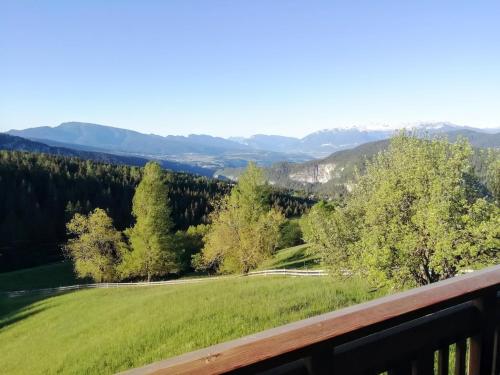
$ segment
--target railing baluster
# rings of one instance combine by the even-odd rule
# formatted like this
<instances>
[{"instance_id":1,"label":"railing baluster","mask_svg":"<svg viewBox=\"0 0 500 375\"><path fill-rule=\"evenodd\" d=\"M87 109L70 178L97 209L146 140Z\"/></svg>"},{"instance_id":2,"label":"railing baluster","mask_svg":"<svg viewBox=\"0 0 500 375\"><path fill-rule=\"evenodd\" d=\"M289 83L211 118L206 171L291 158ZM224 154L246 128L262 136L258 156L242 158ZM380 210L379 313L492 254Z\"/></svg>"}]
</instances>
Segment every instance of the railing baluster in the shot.
<instances>
[{"instance_id":1,"label":"railing baluster","mask_svg":"<svg viewBox=\"0 0 500 375\"><path fill-rule=\"evenodd\" d=\"M481 328L481 332L477 335L471 338L470 345L469 375L491 375L493 370L493 366L495 358L494 348L495 334L495 314L497 301L496 291L489 294L477 301L477 305L481 312L482 323Z\"/></svg>"},{"instance_id":2,"label":"railing baluster","mask_svg":"<svg viewBox=\"0 0 500 375\"><path fill-rule=\"evenodd\" d=\"M499 320L499 322L497 322L497 325L495 337L495 351L494 368L493 373L497 375L498 374L500 374L500 310L498 307L498 303L497 305L497 309L496 314Z\"/></svg>"},{"instance_id":3,"label":"railing baluster","mask_svg":"<svg viewBox=\"0 0 500 375\"><path fill-rule=\"evenodd\" d=\"M448 375L449 373L449 346L447 346L438 350L438 368L437 375Z\"/></svg>"},{"instance_id":4,"label":"railing baluster","mask_svg":"<svg viewBox=\"0 0 500 375\"><path fill-rule=\"evenodd\" d=\"M306 360L306 365L309 375L330 375L334 373L333 369L334 361L334 352L332 346L329 344L324 344L313 349L311 354Z\"/></svg>"},{"instance_id":5,"label":"railing baluster","mask_svg":"<svg viewBox=\"0 0 500 375\"><path fill-rule=\"evenodd\" d=\"M466 341L465 339L456 343L455 358L455 370L454 374L457 375L465 375L466 361L466 350L467 348Z\"/></svg>"},{"instance_id":6,"label":"railing baluster","mask_svg":"<svg viewBox=\"0 0 500 375\"><path fill-rule=\"evenodd\" d=\"M394 367L388 371L388 375L412 375L412 366L410 362L405 362Z\"/></svg>"},{"instance_id":7,"label":"railing baluster","mask_svg":"<svg viewBox=\"0 0 500 375\"><path fill-rule=\"evenodd\" d=\"M434 352L425 352L419 356L416 360L412 362L412 375L434 375Z\"/></svg>"}]
</instances>

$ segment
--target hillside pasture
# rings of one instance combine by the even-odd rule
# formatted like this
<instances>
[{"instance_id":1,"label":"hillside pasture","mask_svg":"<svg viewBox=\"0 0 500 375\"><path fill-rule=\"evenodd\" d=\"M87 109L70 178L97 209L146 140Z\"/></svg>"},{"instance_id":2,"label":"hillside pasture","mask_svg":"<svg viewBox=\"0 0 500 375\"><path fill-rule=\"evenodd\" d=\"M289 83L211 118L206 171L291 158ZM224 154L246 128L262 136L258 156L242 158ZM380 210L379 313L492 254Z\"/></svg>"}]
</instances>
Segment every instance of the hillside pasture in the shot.
<instances>
[{"instance_id":1,"label":"hillside pasture","mask_svg":"<svg viewBox=\"0 0 500 375\"><path fill-rule=\"evenodd\" d=\"M9 272L0 273L0 292L19 290L26 290L48 288L87 283L92 281L89 279L81 279L77 278L74 272L72 263L65 261L41 266Z\"/></svg>"},{"instance_id":2,"label":"hillside pasture","mask_svg":"<svg viewBox=\"0 0 500 375\"><path fill-rule=\"evenodd\" d=\"M85 290L52 296L30 295L14 298L0 297L0 367L4 373L13 374L39 373L92 374L108 374L135 367L197 349L364 301L382 295L383 291L369 292L368 286L360 281L337 282L328 277L314 278L256 277L252 278L234 277L205 283L131 288Z\"/></svg>"},{"instance_id":3,"label":"hillside pasture","mask_svg":"<svg viewBox=\"0 0 500 375\"><path fill-rule=\"evenodd\" d=\"M319 259L317 255L309 253L310 245L304 244L277 251L273 256L262 263L257 270L276 269L317 269L322 267Z\"/></svg>"}]
</instances>

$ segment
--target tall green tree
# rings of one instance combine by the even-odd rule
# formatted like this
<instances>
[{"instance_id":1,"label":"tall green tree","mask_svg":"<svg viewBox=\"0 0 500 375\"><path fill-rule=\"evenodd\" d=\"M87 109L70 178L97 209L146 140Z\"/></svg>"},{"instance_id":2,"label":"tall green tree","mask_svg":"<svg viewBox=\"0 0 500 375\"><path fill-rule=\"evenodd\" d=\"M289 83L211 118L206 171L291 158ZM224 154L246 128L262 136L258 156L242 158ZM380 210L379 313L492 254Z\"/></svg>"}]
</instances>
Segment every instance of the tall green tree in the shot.
<instances>
[{"instance_id":1,"label":"tall green tree","mask_svg":"<svg viewBox=\"0 0 500 375\"><path fill-rule=\"evenodd\" d=\"M487 183L489 189L494 198L497 202L497 204L500 204L500 150L489 150L488 160Z\"/></svg>"},{"instance_id":2,"label":"tall green tree","mask_svg":"<svg viewBox=\"0 0 500 375\"><path fill-rule=\"evenodd\" d=\"M143 178L137 187L133 200L133 206L132 213L136 221L134 226L125 231L131 245L131 251L124 255L121 271L124 277L146 277L148 281L154 276L178 271L178 261L172 238L172 232L174 225L171 218L171 211L165 172L161 169L160 165L154 162L148 162L144 168Z\"/></svg>"},{"instance_id":3,"label":"tall green tree","mask_svg":"<svg viewBox=\"0 0 500 375\"><path fill-rule=\"evenodd\" d=\"M208 231L209 226L205 224L201 224L197 226L191 226L185 231L177 231L174 236L175 244L181 269L183 271L188 271L198 267L196 259L193 264L193 257L197 258L201 256L200 253L204 245L203 241L204 237ZM203 268L202 266L198 268Z\"/></svg>"},{"instance_id":4,"label":"tall green tree","mask_svg":"<svg viewBox=\"0 0 500 375\"><path fill-rule=\"evenodd\" d=\"M454 144L442 139L422 139L402 134L393 139L388 150L381 153L367 165L366 174L359 178L353 192L344 206L329 210L319 207L312 210L306 232L306 239L312 242L334 273L341 275L358 274L369 279L375 284L391 284L395 286L408 286L423 285L453 276L462 270L498 263L500 259L500 208L492 201L482 196L470 165L472 150L468 142L460 141Z\"/></svg>"},{"instance_id":5,"label":"tall green tree","mask_svg":"<svg viewBox=\"0 0 500 375\"><path fill-rule=\"evenodd\" d=\"M119 279L117 270L117 266L121 261L122 255L126 248L126 244L123 239L121 233L115 229L111 219L104 210L97 208L88 215L84 215L77 213L72 218L67 224L67 230L70 238L65 246L66 253L73 259L75 271L79 277L91 277L98 282L104 282L115 281Z\"/></svg>"},{"instance_id":6,"label":"tall green tree","mask_svg":"<svg viewBox=\"0 0 500 375\"><path fill-rule=\"evenodd\" d=\"M220 272L247 272L255 267L273 253L279 243L280 235L280 226L284 221L283 214L269 205L269 190L264 178L263 171L251 162L245 171L240 177L237 184L233 189L230 195L224 198L219 206L211 216L212 224L204 239L203 257L205 264L215 268Z\"/></svg>"}]
</instances>

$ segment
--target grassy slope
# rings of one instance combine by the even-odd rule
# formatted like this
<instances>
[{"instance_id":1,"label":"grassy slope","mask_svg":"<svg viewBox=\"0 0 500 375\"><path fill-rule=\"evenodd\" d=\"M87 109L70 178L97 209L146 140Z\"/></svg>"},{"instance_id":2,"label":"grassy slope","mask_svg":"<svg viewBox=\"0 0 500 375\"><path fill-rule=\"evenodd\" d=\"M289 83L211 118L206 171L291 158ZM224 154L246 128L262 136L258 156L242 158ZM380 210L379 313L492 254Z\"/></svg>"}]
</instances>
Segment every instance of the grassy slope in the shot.
<instances>
[{"instance_id":1,"label":"grassy slope","mask_svg":"<svg viewBox=\"0 0 500 375\"><path fill-rule=\"evenodd\" d=\"M106 374L138 366L210 345L363 301L378 296L381 292L369 294L367 286L359 282L336 283L329 278L302 278L254 277L215 281L199 284L113 289L85 290L43 299L35 296L0 299L0 367L3 373L16 374L38 373L93 374Z\"/></svg>"},{"instance_id":2,"label":"grassy slope","mask_svg":"<svg viewBox=\"0 0 500 375\"><path fill-rule=\"evenodd\" d=\"M4 273L0 273L0 292L18 290L47 288L86 283L92 281L89 279L79 279L75 276L71 262L62 262L16 271ZM310 269L321 268L317 258L307 253L308 245L301 245L278 251L273 257L262 264L258 269L285 268ZM201 277L197 274L194 274L189 277ZM186 275L182 278L189 278Z\"/></svg>"},{"instance_id":3,"label":"grassy slope","mask_svg":"<svg viewBox=\"0 0 500 375\"><path fill-rule=\"evenodd\" d=\"M285 268L302 269L317 269L322 267L317 256L309 254L307 250L309 245L305 244L280 250L271 258L264 262L258 268L262 270L267 269L281 269Z\"/></svg>"},{"instance_id":4,"label":"grassy slope","mask_svg":"<svg viewBox=\"0 0 500 375\"><path fill-rule=\"evenodd\" d=\"M89 282L89 280L77 279L74 274L72 264L69 262L59 262L61 263L56 263L12 272L0 273L0 292L5 291L31 289L46 288L78 284Z\"/></svg>"}]
</instances>

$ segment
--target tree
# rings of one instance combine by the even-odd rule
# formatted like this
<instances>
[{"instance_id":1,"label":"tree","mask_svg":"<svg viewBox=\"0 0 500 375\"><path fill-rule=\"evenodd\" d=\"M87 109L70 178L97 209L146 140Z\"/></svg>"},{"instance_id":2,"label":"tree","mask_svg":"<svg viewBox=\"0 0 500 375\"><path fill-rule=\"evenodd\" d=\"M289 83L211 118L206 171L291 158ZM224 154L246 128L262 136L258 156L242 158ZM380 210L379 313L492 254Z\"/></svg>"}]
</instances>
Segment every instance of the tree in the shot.
<instances>
[{"instance_id":1,"label":"tree","mask_svg":"<svg viewBox=\"0 0 500 375\"><path fill-rule=\"evenodd\" d=\"M489 150L488 160L489 162L487 174L487 184L494 198L497 202L497 204L500 204L500 151L496 150Z\"/></svg>"},{"instance_id":2,"label":"tree","mask_svg":"<svg viewBox=\"0 0 500 375\"><path fill-rule=\"evenodd\" d=\"M306 242L312 245L309 251L318 254L322 263L328 265L332 274L338 276L345 276L350 258L349 256L350 244L356 241L358 237L357 225L355 223L356 217L351 217L339 206L332 202L321 201L312 207L308 214L303 216L300 221L300 225L303 233L303 237Z\"/></svg>"},{"instance_id":3,"label":"tree","mask_svg":"<svg viewBox=\"0 0 500 375\"><path fill-rule=\"evenodd\" d=\"M318 207L310 212L308 229L304 230L308 239L337 274L357 274L369 279L375 284L388 284L399 287L427 284L453 276L462 270L498 263L500 259L500 208L493 202L482 196L470 165L472 150L468 142L462 141L452 144L442 139L421 139L403 133L392 139L389 149L381 153L367 164L366 173L358 179L352 194L343 206L330 210Z\"/></svg>"},{"instance_id":4,"label":"tree","mask_svg":"<svg viewBox=\"0 0 500 375\"><path fill-rule=\"evenodd\" d=\"M77 212L87 214L97 207L104 209L113 220L113 224L120 231L133 225L132 201L135 190L142 177L143 168L109 164L72 157L24 152L0 150L0 247L3 255L0 264L0 272L26 267L31 267L63 258L58 245L67 242L66 225ZM208 224L209 213L213 210L213 203L231 191L232 184L226 181L197 176L186 173L166 172L168 181L169 195L172 211L172 219L175 224L175 230L186 230L190 225ZM271 198L274 203L281 202L280 208L286 213L297 207L299 214L312 204L308 198L292 196L290 191L274 189ZM48 245L40 248L41 242Z\"/></svg>"},{"instance_id":5,"label":"tree","mask_svg":"<svg viewBox=\"0 0 500 375\"><path fill-rule=\"evenodd\" d=\"M146 277L148 282L155 276L178 271L177 257L173 244L171 232L173 228L166 176L160 165L154 162L148 162L144 168L143 178L137 187L133 200L132 213L136 221L134 226L125 231L131 245L131 251L125 254L120 268L123 276L128 277L133 276Z\"/></svg>"},{"instance_id":6,"label":"tree","mask_svg":"<svg viewBox=\"0 0 500 375\"><path fill-rule=\"evenodd\" d=\"M182 271L187 271L193 268L197 268L192 263L192 257L196 254L200 254L200 252L203 247L203 239L208 231L208 225L204 224L201 224L197 226L191 226L185 231L177 231L174 236L175 244L177 251L180 267Z\"/></svg>"},{"instance_id":7,"label":"tree","mask_svg":"<svg viewBox=\"0 0 500 375\"><path fill-rule=\"evenodd\" d=\"M98 282L106 282L118 280L117 266L121 260L122 254L126 249L126 245L122 238L122 234L114 228L111 219L104 210L97 208L88 215L84 215L77 213L74 216L67 224L67 231L70 238L65 246L65 250L72 259L74 263L74 267L76 272L79 277L91 277Z\"/></svg>"},{"instance_id":8,"label":"tree","mask_svg":"<svg viewBox=\"0 0 500 375\"><path fill-rule=\"evenodd\" d=\"M274 208L270 208L268 187L265 183L263 172L252 163L250 163L229 196L225 197L221 203L211 215L212 224L204 239L203 258L206 265L210 268L214 268L221 272L247 272L257 266L275 250L280 238L280 226L284 220L282 214Z\"/></svg>"},{"instance_id":9,"label":"tree","mask_svg":"<svg viewBox=\"0 0 500 375\"><path fill-rule=\"evenodd\" d=\"M303 234L299 223L299 219L286 219L282 224L280 230L280 239L278 247L280 249L286 248L298 245L303 244Z\"/></svg>"}]
</instances>

